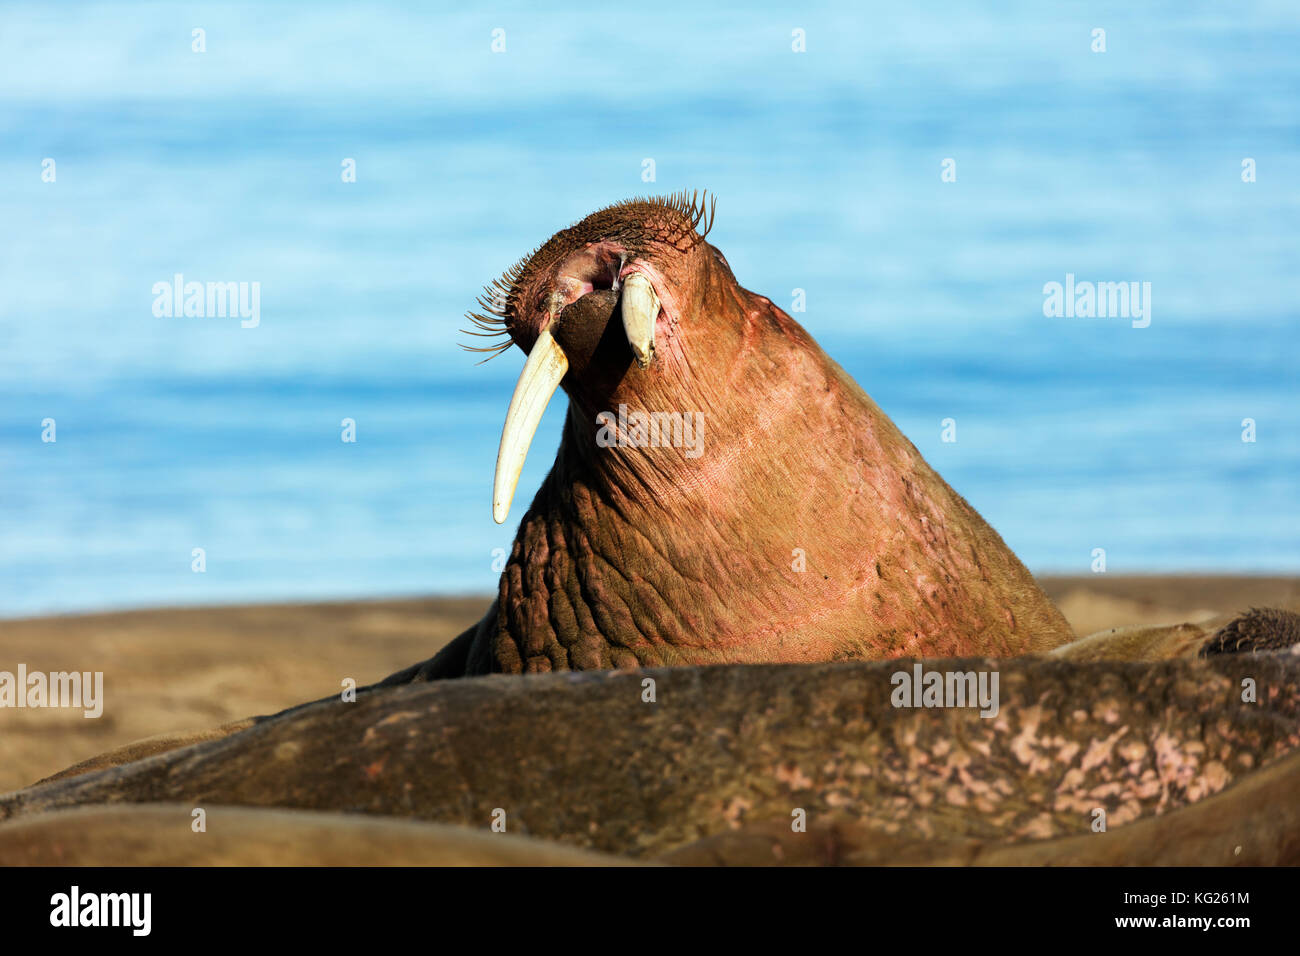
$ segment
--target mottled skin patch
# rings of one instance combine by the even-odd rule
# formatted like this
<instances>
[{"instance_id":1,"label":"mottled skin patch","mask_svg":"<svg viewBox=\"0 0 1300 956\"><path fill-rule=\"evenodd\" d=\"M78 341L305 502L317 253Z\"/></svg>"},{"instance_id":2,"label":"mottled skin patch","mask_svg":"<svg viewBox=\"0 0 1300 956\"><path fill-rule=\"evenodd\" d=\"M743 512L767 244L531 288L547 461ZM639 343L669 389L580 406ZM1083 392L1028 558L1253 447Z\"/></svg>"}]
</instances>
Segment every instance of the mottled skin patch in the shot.
<instances>
[{"instance_id":1,"label":"mottled skin patch","mask_svg":"<svg viewBox=\"0 0 1300 956\"><path fill-rule=\"evenodd\" d=\"M898 837L855 824L814 822L804 834L793 834L789 826L776 821L762 822L702 839L668 852L659 859L675 865L880 865L901 864L1003 866L1121 865L1134 866L1267 866L1300 864L1300 752L1294 752L1213 796L1175 810L1120 825L1121 813L1111 813L1107 832L1024 841Z\"/></svg>"},{"instance_id":2,"label":"mottled skin patch","mask_svg":"<svg viewBox=\"0 0 1300 956\"><path fill-rule=\"evenodd\" d=\"M1031 659L928 662L926 667L957 670L997 667L1001 675L1001 711L996 719L981 719L974 710L896 709L889 704L893 662L654 670L659 703L641 702L641 673L600 672L446 681L363 694L354 705L331 701L299 708L228 738L107 770L32 788L0 798L0 818L86 803L171 801L350 810L487 828L494 807L506 808L511 831L634 856L651 856L721 833L779 822L788 828L792 808L803 807L812 826L852 826L900 840L1020 841L1088 834L1095 806L1129 826L1221 792L1300 746L1300 657L1291 652L1147 664L1078 664ZM1259 704L1242 704L1239 684L1245 676L1258 681ZM286 746L299 748L292 762L273 759Z\"/></svg>"}]
</instances>

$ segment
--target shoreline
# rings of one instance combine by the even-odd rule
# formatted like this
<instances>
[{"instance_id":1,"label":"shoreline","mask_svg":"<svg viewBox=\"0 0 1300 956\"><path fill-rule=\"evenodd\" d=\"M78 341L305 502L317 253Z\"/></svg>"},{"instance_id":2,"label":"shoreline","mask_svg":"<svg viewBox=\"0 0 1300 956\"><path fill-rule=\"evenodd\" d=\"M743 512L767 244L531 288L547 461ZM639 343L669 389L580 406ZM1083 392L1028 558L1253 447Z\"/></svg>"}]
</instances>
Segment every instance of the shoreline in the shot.
<instances>
[{"instance_id":1,"label":"shoreline","mask_svg":"<svg viewBox=\"0 0 1300 956\"><path fill-rule=\"evenodd\" d=\"M1178 604L1192 591L1228 596L1245 595L1267 600L1282 594L1300 600L1300 572L1259 571L1255 572L1160 571L1156 572L1082 574L1074 573L1030 573L1054 602L1072 590L1081 589L1144 603L1161 600ZM477 602L484 608L496 596L494 591L450 592L445 594L407 593L380 595L356 595L333 598L294 597L272 600L242 600L124 606L13 614L0 613L0 635L7 626L57 620L70 621L138 615L280 609L344 608L372 606L402 606L419 604L437 607Z\"/></svg>"}]
</instances>

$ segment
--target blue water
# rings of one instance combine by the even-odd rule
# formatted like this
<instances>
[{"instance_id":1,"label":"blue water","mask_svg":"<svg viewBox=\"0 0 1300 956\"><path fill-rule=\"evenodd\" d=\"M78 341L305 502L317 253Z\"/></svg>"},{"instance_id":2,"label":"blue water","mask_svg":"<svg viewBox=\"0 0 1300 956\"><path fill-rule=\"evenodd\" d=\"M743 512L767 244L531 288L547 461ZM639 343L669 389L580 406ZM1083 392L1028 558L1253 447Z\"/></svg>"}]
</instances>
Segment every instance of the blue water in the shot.
<instances>
[{"instance_id":1,"label":"blue water","mask_svg":"<svg viewBox=\"0 0 1300 956\"><path fill-rule=\"evenodd\" d=\"M636 194L708 187L719 199L713 235L742 283L789 309L795 288L806 289L807 312L796 314L1034 570L1086 573L1099 546L1111 571L1300 571L1300 333L1300 8L1293 3L1169 4L891 4L718 9L696 2L588 11L575 4L498 6L484 13L419 6L366 8L320 1L307 5L5 4L0 26L0 616L145 605L492 590L493 549L508 547L515 526L491 523L490 488L500 425L522 357L516 350L481 367L456 347L461 317L484 283L562 226L607 203ZM155 318L151 287L179 272L194 280L261 282L261 325L244 330L236 318ZM1071 272L1082 280L1151 282L1152 320L1044 318L1042 286ZM564 411L554 401L525 468L513 521L549 467ZM340 442L341 419L356 419L358 442ZM207 53L191 52L191 28L205 28ZM1106 29L1107 52L1090 52L1092 28ZM1258 182L1241 182L1242 158L1256 159ZM343 158L356 159L357 183L340 182ZM957 442L940 441L942 419L957 420ZM806 30L807 53L791 52L792 29ZM945 157L957 160L957 182L940 182ZM40 441L44 418L56 419L57 442ZM1256 420L1257 442L1242 442L1242 418ZM56 182L41 182L43 158L56 159ZM190 571L195 547L206 549L206 573ZM644 158L656 160L656 182L641 181ZM489 50L496 27L505 29L506 52Z\"/></svg>"}]
</instances>

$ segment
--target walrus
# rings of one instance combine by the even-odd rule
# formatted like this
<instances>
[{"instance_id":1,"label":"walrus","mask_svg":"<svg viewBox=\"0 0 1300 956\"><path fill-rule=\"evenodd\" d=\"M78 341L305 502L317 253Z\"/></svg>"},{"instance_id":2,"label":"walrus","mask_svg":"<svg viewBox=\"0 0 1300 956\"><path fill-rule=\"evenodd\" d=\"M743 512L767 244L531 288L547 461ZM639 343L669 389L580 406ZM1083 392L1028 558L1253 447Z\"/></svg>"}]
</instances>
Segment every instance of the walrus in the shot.
<instances>
[{"instance_id":1,"label":"walrus","mask_svg":"<svg viewBox=\"0 0 1300 956\"><path fill-rule=\"evenodd\" d=\"M774 844L791 862L1020 862L1300 864L1300 649L1211 655L1144 664L1031 657L926 661L927 670L1000 673L997 714L971 706L899 706L892 693L898 671L911 672L917 661L715 666L615 672L485 676L413 684L307 705L227 736L0 795L0 863L61 861L176 862L195 806L208 809L208 830L224 843L190 852L200 859L338 861L357 841L410 842L406 857L474 848L451 835L339 827L336 813L440 824L532 838L565 847L646 860L772 862ZM230 817L235 807L313 812L301 818ZM61 812L98 805L107 814L78 823ZM162 805L154 818L123 813L128 805ZM806 814L807 832L791 827L796 809ZM1097 810L1105 811L1107 830L1097 832ZM373 849L353 862L374 862Z\"/></svg>"},{"instance_id":2,"label":"walrus","mask_svg":"<svg viewBox=\"0 0 1300 956\"><path fill-rule=\"evenodd\" d=\"M393 683L462 675L754 662L802 662L911 656L1010 655L1049 650L1074 638L1065 620L1003 540L937 473L857 383L782 308L739 284L722 252L705 240L714 222L714 203L700 194L619 201L559 232L488 287L470 334L505 337L478 350L497 354L515 345L527 354L504 424L494 481L493 518L505 522L531 438L554 391L562 387L570 403L554 465L519 524L495 600L481 620L431 659L388 678Z\"/></svg>"}]
</instances>

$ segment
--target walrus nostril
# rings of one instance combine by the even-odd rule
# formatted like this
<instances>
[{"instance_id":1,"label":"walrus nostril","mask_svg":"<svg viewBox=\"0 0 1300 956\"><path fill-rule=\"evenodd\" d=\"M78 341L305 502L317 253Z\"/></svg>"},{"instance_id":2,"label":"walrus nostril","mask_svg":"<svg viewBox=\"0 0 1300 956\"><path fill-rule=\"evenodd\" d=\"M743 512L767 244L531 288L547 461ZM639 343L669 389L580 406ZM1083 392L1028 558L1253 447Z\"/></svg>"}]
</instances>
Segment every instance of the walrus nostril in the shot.
<instances>
[{"instance_id":1,"label":"walrus nostril","mask_svg":"<svg viewBox=\"0 0 1300 956\"><path fill-rule=\"evenodd\" d=\"M591 245L567 257L559 267L556 277L556 287L566 290L570 302L592 291L617 289L619 274L628 257L622 248L613 243L603 242Z\"/></svg>"},{"instance_id":2,"label":"walrus nostril","mask_svg":"<svg viewBox=\"0 0 1300 956\"><path fill-rule=\"evenodd\" d=\"M489 284L478 301L482 311L466 314L474 328L461 330L472 337L500 340L488 345L463 344L465 349L495 357L516 344L526 349L540 331L539 312L544 309L538 290L562 289L568 304L594 291L619 290L628 259L634 256L687 255L704 241L712 227L715 203L710 196L696 192L681 192L671 196L629 200L612 205L555 234L552 238L506 270L503 275Z\"/></svg>"}]
</instances>

